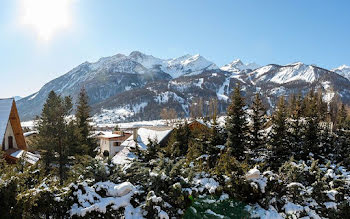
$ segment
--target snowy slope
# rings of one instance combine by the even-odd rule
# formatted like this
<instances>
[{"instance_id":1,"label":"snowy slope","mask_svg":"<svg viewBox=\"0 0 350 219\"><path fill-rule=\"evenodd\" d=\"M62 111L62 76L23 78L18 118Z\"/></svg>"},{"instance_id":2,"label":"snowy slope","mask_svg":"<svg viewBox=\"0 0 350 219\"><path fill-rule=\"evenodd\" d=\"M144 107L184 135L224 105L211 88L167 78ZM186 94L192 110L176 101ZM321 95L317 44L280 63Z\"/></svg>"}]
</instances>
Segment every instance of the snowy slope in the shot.
<instances>
[{"instance_id":1,"label":"snowy slope","mask_svg":"<svg viewBox=\"0 0 350 219\"><path fill-rule=\"evenodd\" d=\"M220 68L200 55L185 55L177 58L163 59L135 51L128 55L120 54L102 58L93 63L85 62L58 78L49 82L36 93L22 99L18 103L19 111L23 121L32 119L41 112L42 107L50 91L52 90L63 96L71 96L75 102L82 86L86 88L92 106L93 114L102 121L112 122L130 120L151 120L158 119L162 108L173 108L179 115L189 115L191 104L201 98L205 102L215 98L219 100L219 108L224 112L228 105L230 95L237 83L241 85L249 105L250 98L257 90L264 94L265 101L270 107L274 106L279 96L283 95L287 96L296 92L307 93L310 89L319 88L326 92L324 99L328 102L332 100L334 96L339 95L345 103L350 103L350 81L342 76L350 75L348 66L342 66L331 71L312 65L304 64L300 62L284 65L270 64L259 68L255 63L247 64L238 59Z\"/></svg>"},{"instance_id":2,"label":"snowy slope","mask_svg":"<svg viewBox=\"0 0 350 219\"><path fill-rule=\"evenodd\" d=\"M174 78L187 74L197 74L201 73L205 70L217 70L218 68L214 63L209 61L202 56L198 54L193 56L188 55L182 56L182 57L169 60L166 61L166 65L163 65L162 71L163 70L168 73Z\"/></svg>"},{"instance_id":3,"label":"snowy slope","mask_svg":"<svg viewBox=\"0 0 350 219\"><path fill-rule=\"evenodd\" d=\"M312 83L318 79L320 75L317 70L318 67L311 65L307 65L300 62L289 64L285 66L273 65L269 65L259 68L254 71L250 73L251 78L255 78L254 82L271 82L279 84L282 84L295 81L301 81L309 83Z\"/></svg>"},{"instance_id":4,"label":"snowy slope","mask_svg":"<svg viewBox=\"0 0 350 219\"><path fill-rule=\"evenodd\" d=\"M172 59L161 59L135 51L128 55L120 54L108 57L104 57L95 62L84 62L67 73L58 78L51 81L45 85L36 93L26 97L19 101L18 105L21 115L25 120L33 118L41 112L41 109L50 91L54 91L63 96L72 96L75 102L81 87L85 87L90 98L92 104L98 103L120 93L144 87L146 84L162 80L168 80L185 75L193 75L200 74L207 70L219 70L217 66L200 55L188 55Z\"/></svg>"},{"instance_id":5,"label":"snowy slope","mask_svg":"<svg viewBox=\"0 0 350 219\"><path fill-rule=\"evenodd\" d=\"M254 70L260 67L259 65L255 63L251 63L245 64L239 59L236 59L230 63L225 65L220 68L223 71L231 72L235 73L239 73L244 70Z\"/></svg>"},{"instance_id":6,"label":"snowy slope","mask_svg":"<svg viewBox=\"0 0 350 219\"><path fill-rule=\"evenodd\" d=\"M337 68L331 70L346 78L350 80L350 66L344 65L343 65Z\"/></svg>"}]
</instances>

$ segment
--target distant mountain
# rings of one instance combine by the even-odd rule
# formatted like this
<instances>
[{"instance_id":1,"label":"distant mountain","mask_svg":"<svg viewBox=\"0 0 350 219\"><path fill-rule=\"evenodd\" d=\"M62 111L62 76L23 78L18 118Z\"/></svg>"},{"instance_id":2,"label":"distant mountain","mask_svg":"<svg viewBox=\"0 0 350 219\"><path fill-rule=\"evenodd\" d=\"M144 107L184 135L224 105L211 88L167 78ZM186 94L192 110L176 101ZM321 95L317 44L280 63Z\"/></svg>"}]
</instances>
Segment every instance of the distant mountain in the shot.
<instances>
[{"instance_id":1,"label":"distant mountain","mask_svg":"<svg viewBox=\"0 0 350 219\"><path fill-rule=\"evenodd\" d=\"M332 70L333 71L337 73L350 80L350 66L344 65L341 66Z\"/></svg>"},{"instance_id":2,"label":"distant mountain","mask_svg":"<svg viewBox=\"0 0 350 219\"><path fill-rule=\"evenodd\" d=\"M244 77L242 75L242 80L252 84L258 90L264 94L268 101L270 106L274 106L276 98L282 96L287 96L293 93L298 93L305 94L312 89L321 89L324 93L324 101L330 102L335 95L339 95L344 102L350 103L350 81L342 76L332 71L313 65L307 65L300 62L289 64L284 66L272 64L257 69L251 72Z\"/></svg>"},{"instance_id":3,"label":"distant mountain","mask_svg":"<svg viewBox=\"0 0 350 219\"><path fill-rule=\"evenodd\" d=\"M238 73L245 70L254 70L260 67L258 64L254 63L244 64L240 59L236 59L230 63L221 67L220 69L223 71Z\"/></svg>"},{"instance_id":4,"label":"distant mountain","mask_svg":"<svg viewBox=\"0 0 350 219\"><path fill-rule=\"evenodd\" d=\"M160 80L168 80L185 75L192 75L199 74L206 70L218 70L218 66L199 55L192 56L188 55L177 58L165 60L161 59L136 51L127 56L122 54L118 54L110 57L105 57L100 59L94 63L85 62L70 71L62 76L49 82L36 93L22 99L18 104L21 113L22 119L30 119L39 114L44 103L50 91L52 90L64 96L70 95L75 99L80 91L81 87L85 87L88 92L92 104L98 103L120 93L135 89L144 87L148 83Z\"/></svg>"},{"instance_id":5,"label":"distant mountain","mask_svg":"<svg viewBox=\"0 0 350 219\"><path fill-rule=\"evenodd\" d=\"M58 78L48 83L35 93L18 101L18 106L22 119L27 120L39 114L48 94L52 90L64 96L71 95L75 101L80 89L84 86L89 94L95 120L103 122L113 122L125 120L158 119L162 108L175 108L179 116L189 116L189 109L191 104L201 98L205 104L212 98L218 98L218 110L223 113L228 105L229 97L234 87L239 82L242 86L243 92L249 105L255 92L259 91L263 96L265 104L271 108L275 106L278 97L295 93L305 94L311 89L320 89L324 91L324 101L330 101L337 94L345 103L350 103L350 82L346 77L346 67L330 71L314 65L309 65L299 62L286 65L280 65L272 64L261 67L254 63L245 64L240 60L236 60L219 68L212 62L199 55L186 55L178 58L168 59L162 59L136 51L128 55L118 54L114 56L101 58L95 63L85 62ZM207 111L206 104L203 110Z\"/></svg>"}]
</instances>

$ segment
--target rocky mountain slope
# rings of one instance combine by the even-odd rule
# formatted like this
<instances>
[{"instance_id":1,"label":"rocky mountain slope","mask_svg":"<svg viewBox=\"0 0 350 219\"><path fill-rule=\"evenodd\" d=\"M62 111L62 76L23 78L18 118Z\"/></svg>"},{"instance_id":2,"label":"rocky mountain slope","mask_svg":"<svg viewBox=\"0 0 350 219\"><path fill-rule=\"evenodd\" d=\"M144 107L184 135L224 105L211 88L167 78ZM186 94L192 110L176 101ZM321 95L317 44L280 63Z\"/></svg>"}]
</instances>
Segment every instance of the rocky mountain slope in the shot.
<instances>
[{"instance_id":1,"label":"rocky mountain slope","mask_svg":"<svg viewBox=\"0 0 350 219\"><path fill-rule=\"evenodd\" d=\"M173 108L177 111L179 116L189 116L190 105L202 98L205 112L208 101L213 98L218 99L219 111L224 112L228 104L229 96L236 84L240 82L248 104L256 91L262 92L266 106L273 107L279 96L299 92L304 94L311 89L322 89L325 93L324 100L329 101L337 94L345 103L350 103L350 82L347 78L350 74L344 66L332 71L315 66L301 63L294 63L283 66L272 64L261 67L254 63L245 64L240 60L236 60L220 68L212 62L199 55L187 55L172 59L161 59L135 51L128 55L118 54L114 56L102 58L94 63L85 62L64 75L48 83L38 92L22 99L18 103L19 110L23 120L28 120L39 114L48 94L52 90L62 95L71 95L75 100L82 86L85 87L90 97L95 119L104 122L114 122L123 120L150 119L158 119L162 108L168 107Z\"/></svg>"},{"instance_id":2,"label":"rocky mountain slope","mask_svg":"<svg viewBox=\"0 0 350 219\"><path fill-rule=\"evenodd\" d=\"M350 80L350 66L344 65L341 66L332 70L333 71L337 73Z\"/></svg>"}]
</instances>

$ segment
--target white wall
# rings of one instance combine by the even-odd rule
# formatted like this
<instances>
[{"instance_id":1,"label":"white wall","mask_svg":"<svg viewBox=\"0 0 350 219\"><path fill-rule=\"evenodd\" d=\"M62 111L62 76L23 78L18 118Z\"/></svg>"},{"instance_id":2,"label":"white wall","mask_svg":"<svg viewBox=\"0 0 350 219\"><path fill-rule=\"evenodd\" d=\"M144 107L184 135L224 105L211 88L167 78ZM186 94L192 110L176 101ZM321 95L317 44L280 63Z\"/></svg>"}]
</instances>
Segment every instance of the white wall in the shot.
<instances>
[{"instance_id":1,"label":"white wall","mask_svg":"<svg viewBox=\"0 0 350 219\"><path fill-rule=\"evenodd\" d=\"M4 138L5 144L5 150L8 150L9 148L8 141L8 137L11 136L13 137L13 148L18 148L15 137L10 121L9 121L7 126Z\"/></svg>"},{"instance_id":2,"label":"white wall","mask_svg":"<svg viewBox=\"0 0 350 219\"><path fill-rule=\"evenodd\" d=\"M115 146L112 144L117 141L115 141L102 138L100 140L100 146L102 156L105 150L109 151L109 156L111 157L115 157L113 156L124 148L121 146ZM122 143L120 142L119 142L119 145Z\"/></svg>"},{"instance_id":3,"label":"white wall","mask_svg":"<svg viewBox=\"0 0 350 219\"><path fill-rule=\"evenodd\" d=\"M106 150L110 152L110 150L109 141L107 139L101 138L100 141L100 145L101 153L103 156L103 152Z\"/></svg>"}]
</instances>

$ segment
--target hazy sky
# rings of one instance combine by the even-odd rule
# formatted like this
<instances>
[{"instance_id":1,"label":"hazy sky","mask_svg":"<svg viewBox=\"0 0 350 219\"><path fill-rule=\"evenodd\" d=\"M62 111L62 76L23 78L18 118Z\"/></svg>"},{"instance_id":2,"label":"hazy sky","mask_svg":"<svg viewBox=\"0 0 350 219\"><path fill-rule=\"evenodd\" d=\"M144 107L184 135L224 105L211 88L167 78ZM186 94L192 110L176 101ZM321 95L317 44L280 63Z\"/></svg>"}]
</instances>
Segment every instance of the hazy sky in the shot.
<instances>
[{"instance_id":1,"label":"hazy sky","mask_svg":"<svg viewBox=\"0 0 350 219\"><path fill-rule=\"evenodd\" d=\"M333 68L343 64L350 64L350 1L280 0L170 0L0 0L0 98L18 95L26 96L37 91L47 82L63 74L84 61L96 61L99 57L122 53L128 54L135 49L162 58L177 57L186 54L200 54L219 65L227 64L234 59L239 58L246 62L253 61L261 65L272 63L285 64L297 61L302 61L308 64L316 64L322 67Z\"/></svg>"}]
</instances>

